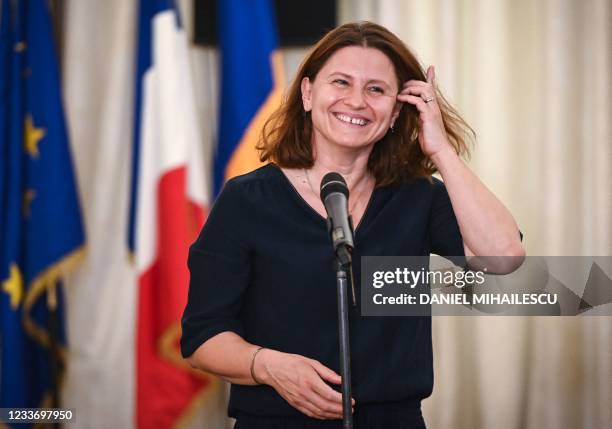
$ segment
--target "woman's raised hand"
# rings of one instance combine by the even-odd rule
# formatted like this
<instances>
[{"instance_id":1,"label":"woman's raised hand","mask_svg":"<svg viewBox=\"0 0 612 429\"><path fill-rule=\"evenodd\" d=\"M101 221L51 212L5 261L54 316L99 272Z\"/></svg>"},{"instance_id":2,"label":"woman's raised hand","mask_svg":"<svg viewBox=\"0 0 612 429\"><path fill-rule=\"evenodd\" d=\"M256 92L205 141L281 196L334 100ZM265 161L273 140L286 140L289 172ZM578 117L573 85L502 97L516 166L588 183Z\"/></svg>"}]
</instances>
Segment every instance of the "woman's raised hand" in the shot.
<instances>
[{"instance_id":1,"label":"woman's raised hand","mask_svg":"<svg viewBox=\"0 0 612 429\"><path fill-rule=\"evenodd\" d=\"M441 150L447 149L451 148L445 130L441 112L436 98L435 81L435 70L433 66L429 66L426 72L427 81L413 80L405 82L402 89L397 97L398 101L405 102L414 105L420 113L419 120L419 140L423 153L429 157L432 157Z\"/></svg>"},{"instance_id":2,"label":"woman's raised hand","mask_svg":"<svg viewBox=\"0 0 612 429\"><path fill-rule=\"evenodd\" d=\"M331 388L326 382L333 384L341 384L341 376L315 360L300 355L285 353L269 349L263 349L257 355L254 364L254 373L259 381L272 387L292 406L308 416L319 419L342 419L342 397L341 393ZM353 398L352 405L356 404Z\"/></svg>"}]
</instances>

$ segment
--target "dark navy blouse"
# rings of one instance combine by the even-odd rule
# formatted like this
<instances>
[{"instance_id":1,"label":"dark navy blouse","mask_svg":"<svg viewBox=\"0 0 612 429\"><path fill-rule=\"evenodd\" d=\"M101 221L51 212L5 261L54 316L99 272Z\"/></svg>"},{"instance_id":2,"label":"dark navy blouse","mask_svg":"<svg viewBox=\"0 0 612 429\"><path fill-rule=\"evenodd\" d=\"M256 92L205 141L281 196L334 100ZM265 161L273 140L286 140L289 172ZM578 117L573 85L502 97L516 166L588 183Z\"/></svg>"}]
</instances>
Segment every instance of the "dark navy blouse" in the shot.
<instances>
[{"instance_id":1,"label":"dark navy blouse","mask_svg":"<svg viewBox=\"0 0 612 429\"><path fill-rule=\"evenodd\" d=\"M191 246L188 263L191 274L188 301L182 321L181 351L184 356L189 356L208 339L223 331L233 331L250 343L284 352L300 354L317 360L339 373L336 288L332 248L324 218L305 202L279 168L271 163L251 173L229 180L219 196L197 241ZM361 317L359 305L350 308L350 334L353 395L359 407L384 403L407 403L406 408L419 407L421 399L430 395L434 383L430 317ZM360 279L360 256L455 255L464 255L462 238L444 183L434 178L432 182L425 179L416 179L403 185L375 188L363 218L355 230L354 268L355 279ZM229 407L229 415L288 416L302 415L269 386L232 385Z\"/></svg>"}]
</instances>

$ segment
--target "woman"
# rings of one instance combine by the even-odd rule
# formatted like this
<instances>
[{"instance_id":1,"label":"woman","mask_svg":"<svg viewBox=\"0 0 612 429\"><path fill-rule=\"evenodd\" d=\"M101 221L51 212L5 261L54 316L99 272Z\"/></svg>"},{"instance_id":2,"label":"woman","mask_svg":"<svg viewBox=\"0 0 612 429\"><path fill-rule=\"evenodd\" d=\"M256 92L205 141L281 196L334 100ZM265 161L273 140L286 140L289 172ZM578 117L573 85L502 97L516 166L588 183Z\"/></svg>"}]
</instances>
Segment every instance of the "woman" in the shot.
<instances>
[{"instance_id":1,"label":"woman","mask_svg":"<svg viewBox=\"0 0 612 429\"><path fill-rule=\"evenodd\" d=\"M183 319L182 353L192 365L232 382L229 410L240 428L341 427L341 394L331 386L340 384L335 279L332 262L334 257L325 222L326 213L317 190L322 177L331 170L342 174L350 189L349 208L355 227L354 271L359 279L359 260L361 255L511 255L515 263L503 268L511 272L524 256L516 223L510 213L464 164L459 156L467 152L464 133L471 130L435 88L435 70L430 66L424 74L414 56L398 38L380 25L365 22L342 25L329 33L312 49L300 68L283 106L266 125L259 150L266 166L228 182L219 197L198 240L191 246L189 260L191 279L188 302ZM431 318L360 317L358 307L351 309L350 324L355 422L358 428L424 427L419 403L433 391ZM438 170L445 182L430 178Z\"/></svg>"}]
</instances>

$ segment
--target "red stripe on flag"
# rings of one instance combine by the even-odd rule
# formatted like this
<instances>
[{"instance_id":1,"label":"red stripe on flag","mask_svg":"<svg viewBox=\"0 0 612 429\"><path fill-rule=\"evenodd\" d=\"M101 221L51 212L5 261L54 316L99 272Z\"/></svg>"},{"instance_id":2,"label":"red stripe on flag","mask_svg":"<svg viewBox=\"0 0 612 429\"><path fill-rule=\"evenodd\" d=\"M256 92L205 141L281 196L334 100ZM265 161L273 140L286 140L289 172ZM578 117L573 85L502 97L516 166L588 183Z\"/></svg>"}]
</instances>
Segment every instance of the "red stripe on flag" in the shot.
<instances>
[{"instance_id":1,"label":"red stripe on flag","mask_svg":"<svg viewBox=\"0 0 612 429\"><path fill-rule=\"evenodd\" d=\"M154 263L140 275L139 284L137 334L137 405L137 425L139 429L172 427L186 410L191 402L202 389L212 383L205 374L192 371L181 357L179 348L180 330L180 319L187 300L189 275L187 267L188 247L195 239L203 223L205 216L204 209L188 201L186 195L186 167L181 167L164 174L159 183L157 199L157 238L156 249Z\"/></svg>"}]
</instances>

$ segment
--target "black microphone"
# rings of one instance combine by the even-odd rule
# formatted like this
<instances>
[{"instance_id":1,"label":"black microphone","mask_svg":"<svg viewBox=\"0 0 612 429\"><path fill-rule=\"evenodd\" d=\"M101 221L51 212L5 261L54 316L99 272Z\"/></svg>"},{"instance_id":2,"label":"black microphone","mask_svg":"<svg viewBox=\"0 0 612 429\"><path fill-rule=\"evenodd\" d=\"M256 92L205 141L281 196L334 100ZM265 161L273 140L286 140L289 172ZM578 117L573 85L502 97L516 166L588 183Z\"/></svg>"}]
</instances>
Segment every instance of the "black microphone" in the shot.
<instances>
[{"instance_id":1,"label":"black microphone","mask_svg":"<svg viewBox=\"0 0 612 429\"><path fill-rule=\"evenodd\" d=\"M320 196L326 210L328 216L327 221L329 231L337 257L342 265L348 265L351 261L351 255L354 245L352 220L349 214L348 205L349 189L343 177L339 174L334 172L330 172L323 177L320 187Z\"/></svg>"}]
</instances>

